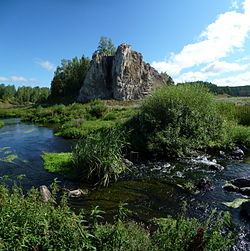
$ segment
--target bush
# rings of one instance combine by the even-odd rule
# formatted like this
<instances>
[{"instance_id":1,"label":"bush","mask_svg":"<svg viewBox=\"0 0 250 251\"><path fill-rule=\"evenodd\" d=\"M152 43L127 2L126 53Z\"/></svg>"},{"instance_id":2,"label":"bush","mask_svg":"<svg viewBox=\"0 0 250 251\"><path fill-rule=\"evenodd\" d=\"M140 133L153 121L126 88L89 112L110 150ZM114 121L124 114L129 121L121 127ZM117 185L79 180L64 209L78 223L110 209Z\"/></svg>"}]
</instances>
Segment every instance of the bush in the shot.
<instances>
[{"instance_id":1,"label":"bush","mask_svg":"<svg viewBox=\"0 0 250 251\"><path fill-rule=\"evenodd\" d=\"M99 100L95 100L91 102L90 103L90 104L87 111L88 111L89 114L93 117L97 118L101 118L105 113L107 111L107 107Z\"/></svg>"},{"instance_id":2,"label":"bush","mask_svg":"<svg viewBox=\"0 0 250 251\"><path fill-rule=\"evenodd\" d=\"M110 183L111 180L116 180L121 172L125 170L126 166L124 165L122 155L122 151L126 144L125 142L123 133L117 128L112 129L100 130L88 135L80 141L77 144L73 152L73 161L75 168L82 180L86 180L94 182L106 186Z\"/></svg>"},{"instance_id":3,"label":"bush","mask_svg":"<svg viewBox=\"0 0 250 251\"><path fill-rule=\"evenodd\" d=\"M198 149L221 146L225 139L226 130L225 129L225 122L218 114L216 104L212 95L205 88L197 86L173 86L157 90L154 94L143 102L141 107L139 116L135 117L127 124L128 128L132 128L131 138L133 145L141 150L151 151L169 157L173 157L187 155Z\"/></svg>"},{"instance_id":4,"label":"bush","mask_svg":"<svg viewBox=\"0 0 250 251\"><path fill-rule=\"evenodd\" d=\"M150 234L148 230L142 225L134 222L125 221L127 210L121 203L113 224L104 224L100 223L101 215L102 211L97 207L91 211L88 222L82 211L76 214L68 207L65 197L62 197L60 204L55 203L56 192L59 190L56 184L52 184L52 199L46 203L41 198L39 191L33 188L24 196L23 191L15 185L10 191L3 185L0 186L0 250L100 250L104 251L113 250L136 251L152 250L156 251L207 250L218 250L225 251L230 249L233 243L232 232L225 232L225 227L230 226L228 214L221 216L214 211L204 225L200 223L195 219L191 219L181 215L175 219L169 216L165 218L154 220L155 230ZM197 232L201 229L203 229L202 236L197 244Z\"/></svg>"},{"instance_id":5,"label":"bush","mask_svg":"<svg viewBox=\"0 0 250 251\"><path fill-rule=\"evenodd\" d=\"M0 121L0 128L4 126L4 122L2 121Z\"/></svg>"},{"instance_id":6,"label":"bush","mask_svg":"<svg viewBox=\"0 0 250 251\"><path fill-rule=\"evenodd\" d=\"M89 250L90 243L90 239L86 230L81 224L82 222L82 215L75 215L68 207L64 198L56 208L54 202L45 203L41 199L39 191L32 189L29 191L27 197L24 197L22 190L16 187L15 186L11 192L3 186L0 186L0 222L0 249L3 250Z\"/></svg>"},{"instance_id":7,"label":"bush","mask_svg":"<svg viewBox=\"0 0 250 251\"><path fill-rule=\"evenodd\" d=\"M213 211L208 219L207 219L205 224L201 224L197 219L193 218L187 218L184 214L180 214L177 219L173 219L170 215L166 218L154 220L159 227L152 237L154 245L160 250L170 251L173 250L179 251L192 250L230 250L234 242L233 233L229 231L225 232L224 229L231 225L230 220L230 216L228 212L219 215L216 211Z\"/></svg>"}]
</instances>

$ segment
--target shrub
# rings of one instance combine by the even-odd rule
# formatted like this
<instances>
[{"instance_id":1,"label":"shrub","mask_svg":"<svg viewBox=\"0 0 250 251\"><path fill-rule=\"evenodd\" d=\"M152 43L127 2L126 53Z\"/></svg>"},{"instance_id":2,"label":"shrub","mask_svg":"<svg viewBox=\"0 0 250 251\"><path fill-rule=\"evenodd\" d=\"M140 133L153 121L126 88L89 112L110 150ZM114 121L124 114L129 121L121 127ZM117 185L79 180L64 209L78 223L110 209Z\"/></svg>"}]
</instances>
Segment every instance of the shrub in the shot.
<instances>
[{"instance_id":1,"label":"shrub","mask_svg":"<svg viewBox=\"0 0 250 251\"><path fill-rule=\"evenodd\" d=\"M90 104L87 111L88 111L88 113L92 116L96 118L101 118L107 110L107 107L99 100L95 100L91 102L90 103Z\"/></svg>"},{"instance_id":2,"label":"shrub","mask_svg":"<svg viewBox=\"0 0 250 251\"><path fill-rule=\"evenodd\" d=\"M77 144L73 152L73 161L75 168L82 180L86 180L94 182L106 186L110 183L111 180L116 180L121 172L125 170L126 166L124 165L122 155L122 151L126 144L123 133L117 128L112 129L100 130L88 135L80 141Z\"/></svg>"},{"instance_id":3,"label":"shrub","mask_svg":"<svg viewBox=\"0 0 250 251\"><path fill-rule=\"evenodd\" d=\"M65 199L62 199L61 203L56 207L53 201L46 203L41 200L39 191L32 189L29 191L27 196L25 197L21 189L17 187L14 187L11 192L3 186L0 186L0 222L0 249L3 250L88 250L92 247L90 237L82 224L82 215L75 215L68 207Z\"/></svg>"},{"instance_id":4,"label":"shrub","mask_svg":"<svg viewBox=\"0 0 250 251\"><path fill-rule=\"evenodd\" d=\"M201 224L197 219L193 218L187 218L184 214L180 214L177 219L173 219L170 215L166 218L160 219L156 219L155 222L158 226L157 230L154 234L152 238L155 245L160 250L164 250L168 251L174 250L178 251L193 250L230 250L234 242L233 233L229 231L225 232L226 227L231 226L230 216L227 212L221 215L214 211L213 211L210 217L207 219L205 224Z\"/></svg>"},{"instance_id":5,"label":"shrub","mask_svg":"<svg viewBox=\"0 0 250 251\"><path fill-rule=\"evenodd\" d=\"M225 226L231 227L228 214L222 215L213 212L206 222L202 224L195 219L191 219L182 214L175 219L169 216L165 218L154 220L155 227L151 234L143 225L125 220L127 210L120 204L118 212L113 224L100 223L101 215L101 211L96 207L91 213L87 222L82 210L76 215L68 206L64 196L59 204L55 204L55 199L58 188L55 184L51 184L52 199L46 203L41 198L39 191L33 188L24 196L23 191L15 185L10 191L3 185L0 186L0 250L101 250L105 251L112 250L137 251L152 250L156 251L209 250L230 250L233 243L232 232L225 232ZM197 229L203 229L204 233L201 237L199 243L197 243ZM84 227L88 224L88 228Z\"/></svg>"},{"instance_id":6,"label":"shrub","mask_svg":"<svg viewBox=\"0 0 250 251\"><path fill-rule=\"evenodd\" d=\"M4 122L2 121L0 121L0 128L4 126Z\"/></svg>"},{"instance_id":7,"label":"shrub","mask_svg":"<svg viewBox=\"0 0 250 251\"><path fill-rule=\"evenodd\" d=\"M191 153L195 150L219 146L224 142L225 133L225 122L217 113L217 108L213 96L205 88L197 86L181 86L173 86L157 90L154 94L143 102L140 110L140 114L127 123L128 128L132 129L131 139L133 144L140 150L152 151L165 156L172 157L187 155Z\"/></svg>"}]
</instances>

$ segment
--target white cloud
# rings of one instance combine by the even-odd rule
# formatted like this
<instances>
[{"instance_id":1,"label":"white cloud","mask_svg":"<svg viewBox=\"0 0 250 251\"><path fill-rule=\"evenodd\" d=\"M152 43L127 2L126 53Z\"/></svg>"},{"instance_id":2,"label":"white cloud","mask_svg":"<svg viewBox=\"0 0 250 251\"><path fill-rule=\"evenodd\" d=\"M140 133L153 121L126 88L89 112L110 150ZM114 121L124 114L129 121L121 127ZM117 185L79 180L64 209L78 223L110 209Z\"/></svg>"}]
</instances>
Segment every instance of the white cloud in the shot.
<instances>
[{"instance_id":1,"label":"white cloud","mask_svg":"<svg viewBox=\"0 0 250 251\"><path fill-rule=\"evenodd\" d=\"M22 82L31 83L36 82L36 79L32 78L29 78L29 79L22 76L13 76L9 77L0 77L0 81L7 82Z\"/></svg>"},{"instance_id":2,"label":"white cloud","mask_svg":"<svg viewBox=\"0 0 250 251\"><path fill-rule=\"evenodd\" d=\"M209 74L201 72L197 72L189 71L191 72L187 72L182 74L176 78L173 79L175 83L194 82L195 81L206 81L209 75Z\"/></svg>"},{"instance_id":3,"label":"white cloud","mask_svg":"<svg viewBox=\"0 0 250 251\"><path fill-rule=\"evenodd\" d=\"M227 72L238 71L246 70L249 66L248 64L241 65L236 63L230 63L222 61L216 61L214 62L209 64L201 69L201 72L208 73L212 73L219 74Z\"/></svg>"},{"instance_id":4,"label":"white cloud","mask_svg":"<svg viewBox=\"0 0 250 251\"><path fill-rule=\"evenodd\" d=\"M40 61L38 62L37 62L40 66L48 71L54 71L56 68L56 66L52 63L48 61Z\"/></svg>"},{"instance_id":5,"label":"white cloud","mask_svg":"<svg viewBox=\"0 0 250 251\"><path fill-rule=\"evenodd\" d=\"M198 81L208 81L208 78L218 76L223 73L246 70L250 65L248 64L241 65L236 63L230 63L222 61L216 61L214 62L209 64L204 67L199 71L194 72L192 71L187 72L180 75L175 78L174 79L175 83L189 82ZM244 73L242 73L237 76L241 75L240 76Z\"/></svg>"},{"instance_id":6,"label":"white cloud","mask_svg":"<svg viewBox=\"0 0 250 251\"><path fill-rule=\"evenodd\" d=\"M250 85L250 72L246 72L237 75L225 78L221 78L215 79L212 81L213 83L219 86L239 86Z\"/></svg>"},{"instance_id":7,"label":"white cloud","mask_svg":"<svg viewBox=\"0 0 250 251\"><path fill-rule=\"evenodd\" d=\"M245 0L243 4L243 13L232 11L226 12L218 16L214 23L207 26L206 30L201 33L200 37L201 41L184 46L181 52L177 54L173 54L170 58L168 62L153 62L152 66L161 72L165 71L171 75L177 75L184 69L189 68L194 66L198 66L205 63L211 63L227 56L231 53L236 49L241 49L244 47L244 43L247 37L250 30L250 0Z\"/></svg>"},{"instance_id":8,"label":"white cloud","mask_svg":"<svg viewBox=\"0 0 250 251\"><path fill-rule=\"evenodd\" d=\"M232 0L231 4L231 8L234 9L239 9L239 5L240 6L239 0Z\"/></svg>"}]
</instances>

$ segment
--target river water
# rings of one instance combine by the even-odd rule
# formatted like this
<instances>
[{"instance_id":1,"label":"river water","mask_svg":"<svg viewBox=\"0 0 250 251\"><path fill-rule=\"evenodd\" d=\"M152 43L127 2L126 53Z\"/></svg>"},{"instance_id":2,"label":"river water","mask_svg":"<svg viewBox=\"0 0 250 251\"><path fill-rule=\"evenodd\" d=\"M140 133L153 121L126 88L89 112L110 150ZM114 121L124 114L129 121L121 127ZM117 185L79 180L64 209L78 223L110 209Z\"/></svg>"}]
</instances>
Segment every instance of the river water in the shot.
<instances>
[{"instance_id":1,"label":"river water","mask_svg":"<svg viewBox=\"0 0 250 251\"><path fill-rule=\"evenodd\" d=\"M225 210L231 212L234 223L245 230L245 234L233 250L250 250L250 221L241 216L240 209L233 209L224 205L223 202L231 202L237 198L248 198L239 194L224 191L222 187L227 180L240 177L250 176L250 157L246 157L243 161L238 160L222 161L221 164L226 168L222 171L212 171L206 168L198 168L193 165L182 164L178 162L168 163L148 163L145 165L139 165L133 169L121 180L107 188L91 189L89 195L82 199L74 199L70 201L73 208L84 208L89 211L93 206L98 205L112 216L120 200L128 202L128 206L134 211L133 216L135 220L145 221L154 216L161 217L167 214L175 215L180 208L184 200L189 202L189 210L191 215L201 219L207 214L211 208L215 208L219 210ZM43 162L41 156L44 152L70 152L76 142L65 140L56 136L51 128L30 124L21 123L19 119L4 119L5 126L0 129L0 175L1 179L16 180L18 176L24 175L20 182L25 190L33 186L37 187L51 184L55 178L60 179L62 187L75 188L79 186L75 181L72 181L63 176L49 173L43 167ZM180 181L189 181L196 184L202 177L207 177L212 183L213 189L209 191L196 194L192 194L181 186L163 181L170 178Z\"/></svg>"}]
</instances>

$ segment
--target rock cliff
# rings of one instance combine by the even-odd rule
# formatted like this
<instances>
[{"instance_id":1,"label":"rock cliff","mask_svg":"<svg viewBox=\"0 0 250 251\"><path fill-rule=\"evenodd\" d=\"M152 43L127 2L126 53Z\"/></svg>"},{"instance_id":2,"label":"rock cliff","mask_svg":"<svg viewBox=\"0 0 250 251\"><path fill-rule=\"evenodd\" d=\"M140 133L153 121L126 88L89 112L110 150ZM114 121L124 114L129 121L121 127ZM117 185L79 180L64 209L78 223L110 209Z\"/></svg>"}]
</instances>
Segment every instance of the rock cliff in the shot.
<instances>
[{"instance_id":1,"label":"rock cliff","mask_svg":"<svg viewBox=\"0 0 250 251\"><path fill-rule=\"evenodd\" d=\"M162 86L166 83L159 73L152 67L148 64L144 62L141 54L131 50L131 46L122 43L118 48L114 56L111 56L103 54L94 54L92 60L91 65L79 94L78 101L83 102L95 99L115 99L121 101L135 99L139 99L148 94L156 87Z\"/></svg>"}]
</instances>

